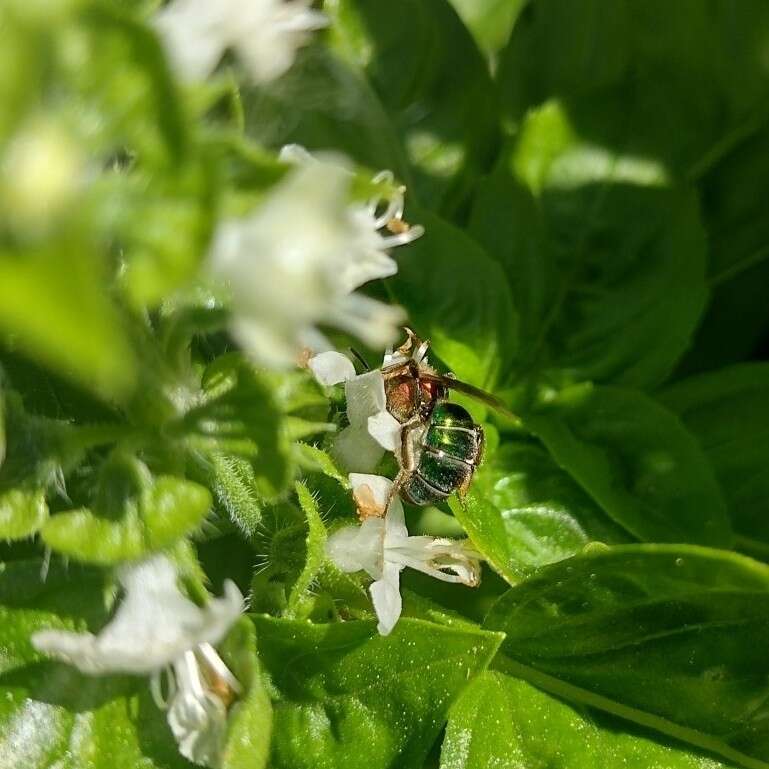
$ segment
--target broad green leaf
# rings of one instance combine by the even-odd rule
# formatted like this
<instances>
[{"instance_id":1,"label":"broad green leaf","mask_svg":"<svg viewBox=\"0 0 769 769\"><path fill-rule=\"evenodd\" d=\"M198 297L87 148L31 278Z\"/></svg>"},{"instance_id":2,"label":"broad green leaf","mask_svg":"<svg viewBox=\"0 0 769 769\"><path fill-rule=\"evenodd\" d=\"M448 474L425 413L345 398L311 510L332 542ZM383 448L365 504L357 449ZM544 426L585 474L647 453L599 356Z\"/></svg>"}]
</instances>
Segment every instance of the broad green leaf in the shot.
<instances>
[{"instance_id":1,"label":"broad green leaf","mask_svg":"<svg viewBox=\"0 0 769 769\"><path fill-rule=\"evenodd\" d=\"M620 0L607 5L599 0L577 0L566 5L556 0L532 0L519 16L497 72L502 100L510 119L517 120L529 109L553 97L570 98L582 103L599 92L612 107L598 121L583 111L583 131L592 144L609 144L637 156L659 158L682 172L698 168L712 153L767 115L766 97L769 92L769 73L760 61L769 25L769 11L761 0L748 0L737 5L726 0L681 0L677 2Z\"/></svg>"},{"instance_id":2,"label":"broad green leaf","mask_svg":"<svg viewBox=\"0 0 769 769\"><path fill-rule=\"evenodd\" d=\"M401 769L420 766L444 722L449 705L471 677L485 668L499 645L500 635L477 630L455 629L404 617L389 637L377 636L374 622L353 621L324 626L254 615L262 660L275 688L274 723L271 767L298 769L303 767L345 769L373 769L397 766Z\"/></svg>"},{"instance_id":3,"label":"broad green leaf","mask_svg":"<svg viewBox=\"0 0 769 769\"><path fill-rule=\"evenodd\" d=\"M503 377L517 346L517 318L501 267L488 257L481 247L464 233L431 213L413 208L415 220L425 225L426 233L405 251L399 261L399 273L388 282L395 299L407 309L410 323L420 336L430 340L435 352L459 379L491 390Z\"/></svg>"},{"instance_id":4,"label":"broad green leaf","mask_svg":"<svg viewBox=\"0 0 769 769\"><path fill-rule=\"evenodd\" d=\"M669 741L602 713L570 705L543 692L524 681L496 672L484 672L471 682L451 709L441 753L440 769L516 769L520 767L565 767L571 769L593 769L597 767L631 767L637 769L726 769L735 767L673 741Z\"/></svg>"},{"instance_id":5,"label":"broad green leaf","mask_svg":"<svg viewBox=\"0 0 769 769\"><path fill-rule=\"evenodd\" d=\"M597 505L548 455L539 445L521 442L504 444L476 473L469 491L464 499L452 498L449 503L455 515L484 557L505 579L514 584L541 566L562 560L579 552L588 542L597 541L611 543L628 541L628 535L610 521Z\"/></svg>"},{"instance_id":6,"label":"broad green leaf","mask_svg":"<svg viewBox=\"0 0 769 769\"><path fill-rule=\"evenodd\" d=\"M236 352L221 356L208 366L202 380L202 403L191 408L180 421L170 428L174 436L181 438L190 449L209 455L226 454L247 459L252 466L260 495L271 497L282 492L287 484L289 471L287 443L282 432L281 416L276 399L266 380Z\"/></svg>"},{"instance_id":7,"label":"broad green leaf","mask_svg":"<svg viewBox=\"0 0 769 769\"><path fill-rule=\"evenodd\" d=\"M87 240L62 237L57 244L22 254L5 251L0 254L0 335L12 335L18 348L37 360L102 396L123 397L130 389L135 378L134 355L122 327L122 323L105 290L105 277L97 256Z\"/></svg>"},{"instance_id":8,"label":"broad green leaf","mask_svg":"<svg viewBox=\"0 0 769 769\"><path fill-rule=\"evenodd\" d=\"M763 213L761 202L769 193L769 130L765 126L762 131L738 147L710 169L701 179L703 219L708 235L709 259L708 282L712 292L708 310L679 369L679 373L689 374L712 369L748 358L769 330L769 309L765 300L769 286L769 223Z\"/></svg>"},{"instance_id":9,"label":"broad green leaf","mask_svg":"<svg viewBox=\"0 0 769 769\"><path fill-rule=\"evenodd\" d=\"M300 613L303 602L326 558L325 547L327 537L325 527L319 514L317 502L304 483L296 482L296 491L299 503L306 516L307 526L307 535L305 541L305 549L306 553L305 564L296 581L291 588L288 599L286 616L292 617Z\"/></svg>"},{"instance_id":10,"label":"broad green leaf","mask_svg":"<svg viewBox=\"0 0 769 769\"><path fill-rule=\"evenodd\" d=\"M714 470L724 494L735 530L741 536L769 546L769 482L766 471L769 460L769 364L756 363L737 366L685 380L670 387L661 394L661 401L680 417L687 427L699 441Z\"/></svg>"},{"instance_id":11,"label":"broad green leaf","mask_svg":"<svg viewBox=\"0 0 769 769\"><path fill-rule=\"evenodd\" d=\"M611 387L573 386L560 392L539 412L526 417L527 426L541 439L557 463L573 477L615 522L643 541L686 542L729 548L732 536L723 497L708 460L696 440L673 414L647 396L637 391Z\"/></svg>"},{"instance_id":12,"label":"broad green leaf","mask_svg":"<svg viewBox=\"0 0 769 769\"><path fill-rule=\"evenodd\" d=\"M151 552L167 548L200 525L211 506L211 497L207 489L193 482L172 476L152 476L147 467L135 458L115 455L101 468L91 508L83 508L59 513L49 519L42 528L41 535L46 545L54 550L87 562L105 564L139 558Z\"/></svg>"},{"instance_id":13,"label":"broad green leaf","mask_svg":"<svg viewBox=\"0 0 769 769\"><path fill-rule=\"evenodd\" d=\"M513 382L530 380L560 384L590 380L645 387L659 383L669 374L688 344L704 306L706 243L693 191L673 186L664 167L654 160L595 143L580 133L564 103L551 102L529 113L493 175L480 185L471 217L471 232L505 270L521 320L521 342Z\"/></svg>"},{"instance_id":14,"label":"broad green leaf","mask_svg":"<svg viewBox=\"0 0 769 769\"><path fill-rule=\"evenodd\" d=\"M505 594L490 612L485 626L508 634L502 648L509 661L500 660L500 668L560 696L600 708L658 730L749 767L769 767L769 689L769 659L764 653L769 637L769 567L733 553L681 545L630 545L594 550L550 567Z\"/></svg>"},{"instance_id":15,"label":"broad green leaf","mask_svg":"<svg viewBox=\"0 0 769 769\"><path fill-rule=\"evenodd\" d=\"M451 4L455 9L475 39L480 48L488 55L494 56L506 43L518 15L525 6L525 0L450 0Z\"/></svg>"},{"instance_id":16,"label":"broad green leaf","mask_svg":"<svg viewBox=\"0 0 769 769\"><path fill-rule=\"evenodd\" d=\"M498 133L496 94L487 67L474 42L447 0L393 0L385 4L375 0L342 0L325 4L333 20L331 41L346 57L362 68L395 125L414 172L415 191L421 203L450 216L461 205L473 180L491 164Z\"/></svg>"}]
</instances>

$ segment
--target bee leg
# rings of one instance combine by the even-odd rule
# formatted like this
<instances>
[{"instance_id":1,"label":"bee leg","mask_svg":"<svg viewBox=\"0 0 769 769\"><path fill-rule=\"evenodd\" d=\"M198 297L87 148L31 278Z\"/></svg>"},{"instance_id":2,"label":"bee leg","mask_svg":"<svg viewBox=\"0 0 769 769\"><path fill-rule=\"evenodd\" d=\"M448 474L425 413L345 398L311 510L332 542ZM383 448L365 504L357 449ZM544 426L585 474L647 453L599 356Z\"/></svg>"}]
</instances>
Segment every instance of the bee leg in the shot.
<instances>
[{"instance_id":1,"label":"bee leg","mask_svg":"<svg viewBox=\"0 0 769 769\"><path fill-rule=\"evenodd\" d=\"M414 429L422 426L422 419L420 415L416 414L403 424L401 430L401 449L400 464L401 470L400 474L413 472L416 468L416 460L411 435Z\"/></svg>"},{"instance_id":2,"label":"bee leg","mask_svg":"<svg viewBox=\"0 0 769 769\"><path fill-rule=\"evenodd\" d=\"M416 469L416 459L413 444L411 438L411 434L415 428L421 427L422 423L421 417L417 414L402 425L401 432L401 449L399 461L400 469L393 483L387 498L384 513L386 514L395 495L399 493L401 489L410 476Z\"/></svg>"}]
</instances>

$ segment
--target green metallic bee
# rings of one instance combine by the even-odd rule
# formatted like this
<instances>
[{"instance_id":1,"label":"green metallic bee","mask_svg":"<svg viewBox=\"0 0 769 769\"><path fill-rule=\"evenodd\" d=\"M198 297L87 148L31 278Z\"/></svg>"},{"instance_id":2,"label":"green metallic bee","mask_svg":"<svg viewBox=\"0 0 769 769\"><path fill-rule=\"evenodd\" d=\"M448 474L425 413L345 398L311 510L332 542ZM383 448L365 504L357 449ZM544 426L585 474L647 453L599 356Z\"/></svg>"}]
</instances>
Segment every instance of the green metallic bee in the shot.
<instances>
[{"instance_id":1,"label":"green metallic bee","mask_svg":"<svg viewBox=\"0 0 769 769\"><path fill-rule=\"evenodd\" d=\"M442 375L426 363L429 343L418 338L410 329L406 329L408 340L397 350L393 363L382 368L388 410L401 424L400 471L393 485L393 493L400 493L405 500L416 505L435 504L457 491L461 497L468 491L475 470L482 460L485 440L483 429L462 406L448 401L449 391L453 389L471 396L512 418L518 419L493 396L450 375Z\"/></svg>"}]
</instances>

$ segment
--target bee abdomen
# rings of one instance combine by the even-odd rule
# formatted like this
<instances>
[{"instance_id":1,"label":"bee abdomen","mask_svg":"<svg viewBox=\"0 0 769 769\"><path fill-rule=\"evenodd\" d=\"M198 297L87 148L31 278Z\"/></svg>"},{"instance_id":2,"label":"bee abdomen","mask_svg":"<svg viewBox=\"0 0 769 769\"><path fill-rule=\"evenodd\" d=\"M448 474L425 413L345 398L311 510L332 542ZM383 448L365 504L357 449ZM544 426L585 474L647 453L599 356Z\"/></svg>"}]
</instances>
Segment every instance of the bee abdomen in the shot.
<instances>
[{"instance_id":1,"label":"bee abdomen","mask_svg":"<svg viewBox=\"0 0 769 769\"><path fill-rule=\"evenodd\" d=\"M436 406L422 441L422 449L416 470L404 486L403 493L414 504L425 505L443 500L455 491L464 491L469 485L475 468L480 460L483 444L483 432L481 427L475 424L467 411L456 404L444 402Z\"/></svg>"}]
</instances>

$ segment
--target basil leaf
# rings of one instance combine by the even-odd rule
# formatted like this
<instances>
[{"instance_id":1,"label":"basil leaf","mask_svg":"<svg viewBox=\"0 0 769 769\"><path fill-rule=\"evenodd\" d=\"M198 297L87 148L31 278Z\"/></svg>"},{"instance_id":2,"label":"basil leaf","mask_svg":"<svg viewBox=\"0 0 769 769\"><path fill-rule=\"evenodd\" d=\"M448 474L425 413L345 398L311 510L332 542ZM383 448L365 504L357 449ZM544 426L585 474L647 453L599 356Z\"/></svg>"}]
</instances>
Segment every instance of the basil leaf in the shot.
<instances>
[{"instance_id":1,"label":"basil leaf","mask_svg":"<svg viewBox=\"0 0 769 769\"><path fill-rule=\"evenodd\" d=\"M550 102L529 113L493 175L480 185L473 209L470 231L505 270L521 320L521 347L515 360L513 383L519 386L529 381L548 387L589 380L641 387L653 386L666 378L686 348L704 307L706 243L693 190L674 186L665 167L654 160L592 142L581 134L566 103Z\"/></svg>"},{"instance_id":2,"label":"basil leaf","mask_svg":"<svg viewBox=\"0 0 769 769\"><path fill-rule=\"evenodd\" d=\"M603 146L609 141L638 157L654 157L683 172L695 170L714 152L744 133L747 126L765 117L769 77L759 61L769 16L766 5L758 0L748 0L737 7L730 3L683 0L672 5L662 0L639 3L629 0L620 0L608 7L599 0L578 0L565 7L557 0L532 0L520 15L501 60L498 73L502 102L510 119L515 122L530 108L556 96L582 101L598 93L609 96L613 109L598 120L583 112L581 129L591 143ZM618 128L625 134L618 142Z\"/></svg>"},{"instance_id":3,"label":"basil leaf","mask_svg":"<svg viewBox=\"0 0 769 769\"><path fill-rule=\"evenodd\" d=\"M413 170L415 192L422 204L451 216L465 197L473 180L492 163L498 131L497 98L487 67L473 40L446 0L393 0L385 5L375 0L344 0L325 4L334 21L332 43L350 60L363 69L394 123Z\"/></svg>"},{"instance_id":4,"label":"basil leaf","mask_svg":"<svg viewBox=\"0 0 769 769\"><path fill-rule=\"evenodd\" d=\"M496 672L484 672L472 681L452 707L441 751L440 769L487 769L491 767L567 766L571 769L591 769L598 766L631 766L635 769L726 769L733 766L696 751L687 750L682 744L666 740L599 712L570 705L543 692L524 681Z\"/></svg>"},{"instance_id":5,"label":"basil leaf","mask_svg":"<svg viewBox=\"0 0 769 769\"><path fill-rule=\"evenodd\" d=\"M502 271L470 237L434 215L420 209L413 216L426 227L426 234L412 244L399 262L399 272L390 282L389 287L397 301L403 304L409 313L410 321L419 335L430 340L435 352L450 368L458 378L490 390L503 378L508 364L517 346L517 319Z\"/></svg>"},{"instance_id":6,"label":"basil leaf","mask_svg":"<svg viewBox=\"0 0 769 769\"><path fill-rule=\"evenodd\" d=\"M526 416L526 423L542 440L558 464L565 469L606 512L613 520L639 539L651 541L684 542L730 547L732 539L725 503L711 467L695 439L672 413L640 392L611 387L574 386L561 391L542 412Z\"/></svg>"},{"instance_id":7,"label":"basil leaf","mask_svg":"<svg viewBox=\"0 0 769 769\"><path fill-rule=\"evenodd\" d=\"M452 498L449 503L453 512L485 559L506 579L514 584L541 566L562 560L579 552L589 542L597 540L609 543L629 541L628 535L610 521L593 500L537 445L522 442L505 444L476 471L471 487L464 499Z\"/></svg>"},{"instance_id":8,"label":"basil leaf","mask_svg":"<svg viewBox=\"0 0 769 769\"><path fill-rule=\"evenodd\" d=\"M471 676L485 668L498 646L501 636L479 630L455 629L403 617L389 637L376 636L375 622L354 621L324 626L254 615L262 660L275 688L272 764L275 768L333 766L339 769L390 767L420 767L443 722L450 703Z\"/></svg>"},{"instance_id":9,"label":"basil leaf","mask_svg":"<svg viewBox=\"0 0 769 769\"><path fill-rule=\"evenodd\" d=\"M507 42L508 38L520 12L525 6L525 0L449 0L473 36L482 51L492 57L492 62L496 59L495 55Z\"/></svg>"},{"instance_id":10,"label":"basil leaf","mask_svg":"<svg viewBox=\"0 0 769 769\"><path fill-rule=\"evenodd\" d=\"M509 661L500 661L501 668L557 695L598 707L721 755L749 767L769 767L769 729L767 725L769 661L763 652L769 639L769 569L753 560L723 551L676 545L629 545L595 550L543 569L539 575L510 590L495 604L484 625L508 634L502 648Z\"/></svg>"},{"instance_id":11,"label":"basil leaf","mask_svg":"<svg viewBox=\"0 0 769 769\"><path fill-rule=\"evenodd\" d=\"M769 193L769 131L765 126L761 132L740 144L710 169L701 179L703 219L708 234L709 250L708 282L712 293L709 307L693 341L692 347L682 361L679 373L689 374L737 362L749 357L757 348L769 329L769 309L765 300L769 281L769 223L763 215L761 202Z\"/></svg>"},{"instance_id":12,"label":"basil leaf","mask_svg":"<svg viewBox=\"0 0 769 769\"><path fill-rule=\"evenodd\" d=\"M730 517L738 535L769 547L769 481L766 475L766 468L769 461L769 365L756 363L737 366L685 380L670 387L661 394L661 401L678 415L699 441L714 470L726 498Z\"/></svg>"}]
</instances>

